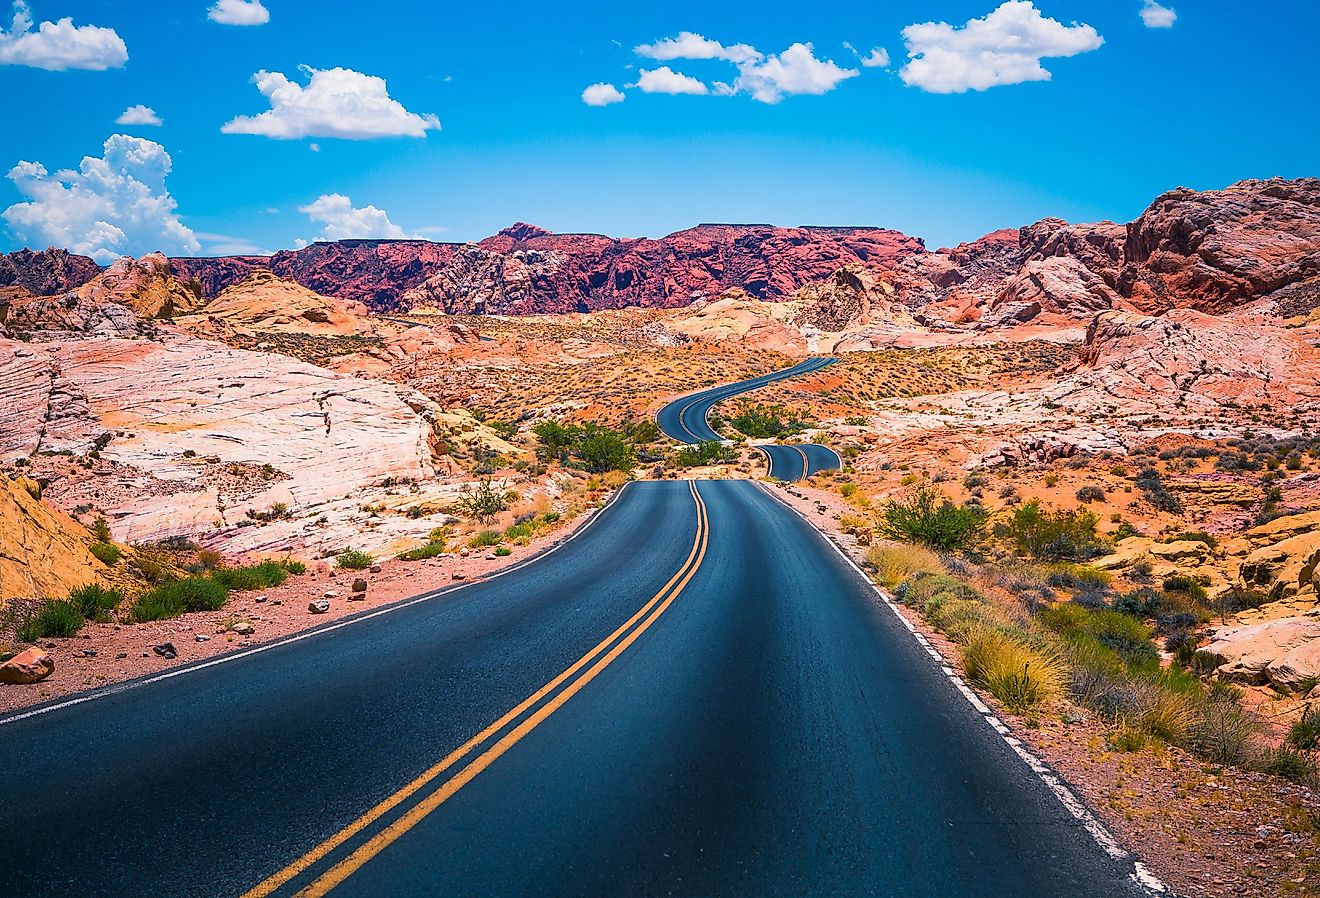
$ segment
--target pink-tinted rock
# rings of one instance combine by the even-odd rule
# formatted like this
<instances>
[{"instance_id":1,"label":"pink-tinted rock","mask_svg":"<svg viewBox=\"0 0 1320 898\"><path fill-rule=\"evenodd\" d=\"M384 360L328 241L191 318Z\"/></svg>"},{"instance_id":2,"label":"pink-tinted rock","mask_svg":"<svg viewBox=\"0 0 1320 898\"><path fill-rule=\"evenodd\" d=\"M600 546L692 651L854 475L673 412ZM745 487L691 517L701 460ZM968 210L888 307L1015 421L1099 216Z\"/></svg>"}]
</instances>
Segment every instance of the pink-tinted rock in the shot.
<instances>
[{"instance_id":1,"label":"pink-tinted rock","mask_svg":"<svg viewBox=\"0 0 1320 898\"><path fill-rule=\"evenodd\" d=\"M55 671L55 663L48 653L37 647L33 647L19 653L12 658L0 665L0 684L17 685L33 683L43 680Z\"/></svg>"}]
</instances>

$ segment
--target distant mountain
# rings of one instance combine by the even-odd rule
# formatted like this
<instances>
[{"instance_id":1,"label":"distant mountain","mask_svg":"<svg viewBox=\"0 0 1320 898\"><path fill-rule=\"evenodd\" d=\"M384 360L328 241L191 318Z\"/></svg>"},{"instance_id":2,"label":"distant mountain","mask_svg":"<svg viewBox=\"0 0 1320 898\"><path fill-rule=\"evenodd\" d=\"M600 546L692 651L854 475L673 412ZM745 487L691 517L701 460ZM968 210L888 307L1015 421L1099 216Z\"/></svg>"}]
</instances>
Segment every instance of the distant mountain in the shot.
<instances>
[{"instance_id":1,"label":"distant mountain","mask_svg":"<svg viewBox=\"0 0 1320 898\"><path fill-rule=\"evenodd\" d=\"M957 248L928 251L921 239L875 227L780 227L752 224L704 224L657 239L623 239L591 234L556 234L521 222L475 244L439 243L420 240L346 240L261 256L170 259L174 274L210 298L262 268L323 294L362 303L381 313L425 305L454 313L499 314L561 313L626 307L679 307L737 288L760 300L788 299L806 285L823 283L842 268L864 268L909 308L930 318L992 325L1028 321L1042 314L1081 317L1112 307L1155 314L1176 306L1217 313L1260 299L1271 300L1281 314L1303 314L1320 305L1320 179L1242 181L1223 190L1200 192L1181 188L1162 195L1132 224L1070 224L1056 218L997 232ZM0 287L13 284L38 294L60 293L85 282L99 270L90 260L58 250L25 251L0 257Z\"/></svg>"}]
</instances>

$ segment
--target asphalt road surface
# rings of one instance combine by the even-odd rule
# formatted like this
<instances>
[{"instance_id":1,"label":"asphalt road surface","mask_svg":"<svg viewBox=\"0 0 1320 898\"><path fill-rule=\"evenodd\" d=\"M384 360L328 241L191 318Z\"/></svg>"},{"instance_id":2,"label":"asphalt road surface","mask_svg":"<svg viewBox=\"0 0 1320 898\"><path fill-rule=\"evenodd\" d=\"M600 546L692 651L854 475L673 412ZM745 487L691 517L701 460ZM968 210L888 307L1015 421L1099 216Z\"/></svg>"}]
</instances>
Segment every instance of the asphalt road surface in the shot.
<instances>
[{"instance_id":1,"label":"asphalt road surface","mask_svg":"<svg viewBox=\"0 0 1320 898\"><path fill-rule=\"evenodd\" d=\"M19 719L0 719L0 892L11 895L76 896L539 896L840 896L1094 898L1138 894L1129 860L1108 856L955 687L864 581L817 532L756 484L747 481L635 482L562 548L500 577L442 590L300 640Z\"/></svg>"},{"instance_id":2,"label":"asphalt road surface","mask_svg":"<svg viewBox=\"0 0 1320 898\"><path fill-rule=\"evenodd\" d=\"M712 388L682 397L668 404L657 413L657 421L661 430L671 438L689 444L723 438L708 425L707 416L713 406L724 399L818 370L834 363L835 359L817 356L790 368L747 380ZM769 476L788 481L800 480L821 470L834 470L842 467L841 460L833 450L817 444L797 444L791 445L765 444L755 447L766 456Z\"/></svg>"}]
</instances>

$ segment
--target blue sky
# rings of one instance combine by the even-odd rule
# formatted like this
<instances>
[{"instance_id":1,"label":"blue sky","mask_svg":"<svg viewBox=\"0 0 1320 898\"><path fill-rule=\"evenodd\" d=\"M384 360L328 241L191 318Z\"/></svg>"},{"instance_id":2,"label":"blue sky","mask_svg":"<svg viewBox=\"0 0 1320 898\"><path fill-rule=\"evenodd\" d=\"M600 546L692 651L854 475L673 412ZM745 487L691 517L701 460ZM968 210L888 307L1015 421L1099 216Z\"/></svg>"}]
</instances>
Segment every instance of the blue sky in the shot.
<instances>
[{"instance_id":1,"label":"blue sky","mask_svg":"<svg viewBox=\"0 0 1320 898\"><path fill-rule=\"evenodd\" d=\"M936 1L857 4L695 3L483 5L225 0L230 18L268 21L236 26L207 18L212 0L29 0L31 26L10 28L9 0L0 0L0 78L12 112L0 138L0 172L35 162L0 184L4 249L58 242L98 249L100 259L157 248L208 253L284 248L321 236L419 235L446 240L479 239L518 219L556 230L656 236L704 221L880 225L924 237L932 248L1053 215L1075 220L1132 219L1157 194L1178 185L1214 189L1245 177L1320 175L1313 42L1320 16L1313 4L1264 0L1250 5L1169 0L1146 24L1141 0L1013 3ZM252 119L273 106L252 79L257 72L279 73L313 107L302 65L321 71L330 109L287 108L272 121ZM369 122L344 123L344 93L371 89L362 75L385 79ZM79 31L72 49L53 51L32 37L67 16ZM72 184L56 173L102 155L118 187L100 188L97 172ZM1037 62L1013 55L1023 36L1007 13L1028 26L1050 80L1030 80ZM128 106L147 105L164 124L115 124ZM610 84L623 101L589 106L582 92L591 84ZM699 45L655 45L685 32L705 38ZM888 52L889 66L860 64L875 47ZM903 33L907 25L948 22L946 30ZM705 90L704 95L645 92L638 82L663 90ZM102 146L115 133L151 141ZM360 139L363 129L402 135ZM329 83L335 69L349 70L338 87ZM798 42L812 49L778 57Z\"/></svg>"}]
</instances>

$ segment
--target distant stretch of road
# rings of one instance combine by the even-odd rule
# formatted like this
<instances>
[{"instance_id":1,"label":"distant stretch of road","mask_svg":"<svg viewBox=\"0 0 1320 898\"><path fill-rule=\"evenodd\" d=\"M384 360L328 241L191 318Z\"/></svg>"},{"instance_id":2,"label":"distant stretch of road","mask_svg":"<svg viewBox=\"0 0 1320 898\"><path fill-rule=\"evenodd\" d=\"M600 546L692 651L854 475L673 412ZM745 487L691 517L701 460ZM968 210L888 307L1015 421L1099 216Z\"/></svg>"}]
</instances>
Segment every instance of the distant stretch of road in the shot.
<instances>
[{"instance_id":1,"label":"distant stretch of road","mask_svg":"<svg viewBox=\"0 0 1320 898\"><path fill-rule=\"evenodd\" d=\"M817 371L834 363L834 358L816 357L792 367L758 377L705 390L682 397L668 404L657 413L657 421L661 430L671 438L688 444L723 439L708 425L707 416L714 405L727 398L758 389L780 381ZM825 446L804 443L791 445L766 444L755 447L766 456L769 476L785 481L797 481L820 471L838 469L843 466L837 453Z\"/></svg>"},{"instance_id":2,"label":"distant stretch of road","mask_svg":"<svg viewBox=\"0 0 1320 898\"><path fill-rule=\"evenodd\" d=\"M962 694L865 581L817 531L749 480L633 482L578 536L539 560L483 582L444 588L256 651L237 653L48 712L0 719L0 887L6 895L238 898L425 898L429 896L761 898L789 896L891 896L895 898L1107 898L1138 895L1131 858L1110 856Z\"/></svg>"}]
</instances>

